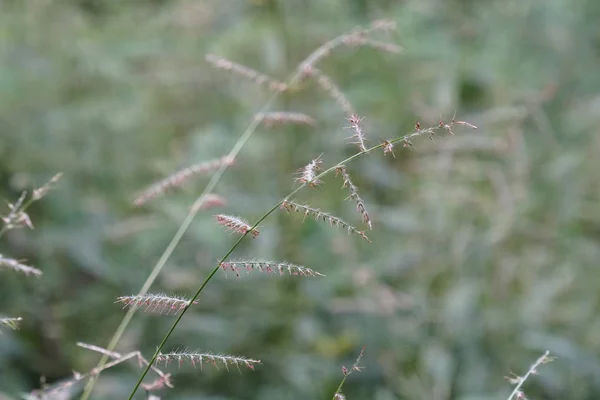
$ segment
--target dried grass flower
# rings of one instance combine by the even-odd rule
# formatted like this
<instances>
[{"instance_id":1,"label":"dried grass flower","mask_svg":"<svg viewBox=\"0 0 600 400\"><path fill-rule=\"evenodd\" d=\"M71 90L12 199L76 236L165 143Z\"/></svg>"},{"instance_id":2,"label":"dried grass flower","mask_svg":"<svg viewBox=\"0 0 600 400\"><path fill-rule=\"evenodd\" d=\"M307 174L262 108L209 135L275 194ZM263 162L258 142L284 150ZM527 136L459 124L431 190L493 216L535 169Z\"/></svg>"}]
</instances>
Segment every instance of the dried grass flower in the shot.
<instances>
[{"instance_id":1,"label":"dried grass flower","mask_svg":"<svg viewBox=\"0 0 600 400\"><path fill-rule=\"evenodd\" d=\"M143 295L119 296L116 301L124 304L124 308L136 306L146 312L168 315L176 315L183 311L190 303L194 304L198 304L197 301L192 302L189 300L182 297L172 295L160 294L147 294Z\"/></svg>"},{"instance_id":2,"label":"dried grass flower","mask_svg":"<svg viewBox=\"0 0 600 400\"><path fill-rule=\"evenodd\" d=\"M257 271L266 273L270 275L272 273L277 273L281 276L285 275L309 277L323 277L324 275L309 268L286 262L278 262L258 260L241 260L237 261L226 261L219 264L224 271L230 270L240 277L240 270L245 270L249 273L256 270Z\"/></svg>"},{"instance_id":3,"label":"dried grass flower","mask_svg":"<svg viewBox=\"0 0 600 400\"><path fill-rule=\"evenodd\" d=\"M202 369L203 363L209 363L218 369L220 364L229 370L229 366L233 365L239 370L239 366L245 366L253 371L256 364L261 364L260 360L251 359L243 357L227 355L214 354L205 352L183 350L185 351L176 351L169 353L159 353L155 361L157 364L163 362L167 364L175 362L181 367L186 362L190 362L195 368L198 364Z\"/></svg>"},{"instance_id":4,"label":"dried grass flower","mask_svg":"<svg viewBox=\"0 0 600 400\"><path fill-rule=\"evenodd\" d=\"M359 230L353 226L344 221L340 218L327 213L307 205L302 205L290 200L284 200L280 207L288 212L293 211L298 212L303 214L306 219L307 216L311 216L316 220L325 222L332 226L340 227L347 230L349 235L350 233L357 234L369 242L371 242L364 232Z\"/></svg>"},{"instance_id":5,"label":"dried grass flower","mask_svg":"<svg viewBox=\"0 0 600 400\"><path fill-rule=\"evenodd\" d=\"M219 214L214 216L217 223L227 228L232 232L240 233L242 234L251 233L254 238L258 237L260 233L257 229L252 227L248 222L239 217L222 214Z\"/></svg>"}]
</instances>

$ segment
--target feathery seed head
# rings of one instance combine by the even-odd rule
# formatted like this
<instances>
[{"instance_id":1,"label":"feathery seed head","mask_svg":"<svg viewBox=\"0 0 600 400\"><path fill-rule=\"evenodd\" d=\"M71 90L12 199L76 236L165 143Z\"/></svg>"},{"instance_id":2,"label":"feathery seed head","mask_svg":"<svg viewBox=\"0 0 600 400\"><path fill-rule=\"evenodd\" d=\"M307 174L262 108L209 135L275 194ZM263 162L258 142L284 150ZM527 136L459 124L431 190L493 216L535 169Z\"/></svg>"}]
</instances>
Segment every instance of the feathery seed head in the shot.
<instances>
[{"instance_id":1,"label":"feathery seed head","mask_svg":"<svg viewBox=\"0 0 600 400\"><path fill-rule=\"evenodd\" d=\"M255 239L260 233L256 228L252 228L246 221L239 217L226 215L222 214L219 214L214 216L214 217L218 224L228 228L232 232L240 233L242 234L251 233Z\"/></svg>"},{"instance_id":2,"label":"feathery seed head","mask_svg":"<svg viewBox=\"0 0 600 400\"><path fill-rule=\"evenodd\" d=\"M298 68L300 71L305 72L311 67L313 67L324 58L330 55L334 49L341 45L348 44L352 45L357 44L372 45L367 42L366 35L370 34L376 31L388 31L396 29L396 23L388 20L378 20L371 24L370 28L364 29L357 29L350 33L343 34L323 44L314 51L302 62ZM375 45L373 47L381 49L385 51L384 47ZM356 37L361 37L362 41L358 43ZM392 44L388 44L391 46L396 46Z\"/></svg>"},{"instance_id":3,"label":"feathery seed head","mask_svg":"<svg viewBox=\"0 0 600 400\"><path fill-rule=\"evenodd\" d=\"M124 304L123 308L130 307L137 307L146 312L169 315L176 315L188 306L189 306L191 301L181 297L162 294L148 294L144 295L140 295L124 296L118 297L116 302L120 302ZM196 300L191 304L198 304Z\"/></svg>"},{"instance_id":4,"label":"feathery seed head","mask_svg":"<svg viewBox=\"0 0 600 400\"><path fill-rule=\"evenodd\" d=\"M458 125L465 126L472 129L478 129L478 127L474 125L464 121L456 121L454 118L449 125Z\"/></svg>"},{"instance_id":5,"label":"feathery seed head","mask_svg":"<svg viewBox=\"0 0 600 400\"><path fill-rule=\"evenodd\" d=\"M341 165L336 168L336 176L339 172L343 179L343 187L347 187L350 193L349 198L353 199L356 203L357 209L360 213L362 217L364 222L368 225L369 229L372 229L372 222L370 217L366 209L364 202L358 193L358 188L354 185L346 168L344 165Z\"/></svg>"},{"instance_id":6,"label":"feathery seed head","mask_svg":"<svg viewBox=\"0 0 600 400\"><path fill-rule=\"evenodd\" d=\"M356 144L361 152L366 151L365 136L363 131L359 123L365 118L360 118L357 114L353 114L348 120L351 124L349 128L353 130L353 135L349 138L355 140L350 143Z\"/></svg>"},{"instance_id":7,"label":"feathery seed head","mask_svg":"<svg viewBox=\"0 0 600 400\"><path fill-rule=\"evenodd\" d=\"M328 75L325 74L318 69L311 65L305 65L302 71L304 76L314 78L321 89L327 93L337 104L344 113L348 116L354 114L354 108L348 99L341 90Z\"/></svg>"},{"instance_id":8,"label":"feathery seed head","mask_svg":"<svg viewBox=\"0 0 600 400\"><path fill-rule=\"evenodd\" d=\"M305 114L294 112L267 112L256 114L255 119L264 123L265 126L269 128L273 126L285 123L291 123L307 125L313 127L316 125L315 120L311 117Z\"/></svg>"},{"instance_id":9,"label":"feathery seed head","mask_svg":"<svg viewBox=\"0 0 600 400\"><path fill-rule=\"evenodd\" d=\"M302 213L304 217L311 216L317 221L323 221L327 223L331 226L335 226L343 228L347 230L349 234L353 233L362 237L370 243L371 243L370 239L361 231L339 218L307 205L302 205L290 200L284 200L279 208L285 210L288 212L293 211Z\"/></svg>"},{"instance_id":10,"label":"feathery seed head","mask_svg":"<svg viewBox=\"0 0 600 400\"><path fill-rule=\"evenodd\" d=\"M218 369L220 362L228 371L230 365L234 365L239 370L240 364L254 371L255 364L260 364L262 361L237 356L225 355L219 355L208 353L204 353L196 351L176 351L169 353L160 353L156 358L156 363L164 362L166 364L174 361L177 362L180 367L186 361L191 363L195 367L199 364L201 369L204 363L209 363Z\"/></svg>"},{"instance_id":11,"label":"feathery seed head","mask_svg":"<svg viewBox=\"0 0 600 400\"><path fill-rule=\"evenodd\" d=\"M27 275L41 276L43 272L38 269L30 266L25 265L18 261L13 259L5 258L0 254L0 268L6 268L14 270L23 273Z\"/></svg>"},{"instance_id":12,"label":"feathery seed head","mask_svg":"<svg viewBox=\"0 0 600 400\"><path fill-rule=\"evenodd\" d=\"M32 195L32 199L35 201L39 200L45 196L52 188L55 183L61 178L63 174L61 173L57 173L46 183L42 186L34 190Z\"/></svg>"},{"instance_id":13,"label":"feathery seed head","mask_svg":"<svg viewBox=\"0 0 600 400\"><path fill-rule=\"evenodd\" d=\"M195 211L208 209L212 208L225 206L227 204L227 200L223 197L217 194L209 193L200 201L193 204L191 208Z\"/></svg>"},{"instance_id":14,"label":"feathery seed head","mask_svg":"<svg viewBox=\"0 0 600 400\"><path fill-rule=\"evenodd\" d=\"M219 265L225 272L229 269L235 273L237 277L240 277L240 270L245 269L249 273L255 270L269 274L276 272L281 276L287 274L292 276L315 277L319 276L323 277L324 275L313 270L312 269L285 262L278 262L255 260L245 260L243 261L235 261L221 262Z\"/></svg>"},{"instance_id":15,"label":"feathery seed head","mask_svg":"<svg viewBox=\"0 0 600 400\"><path fill-rule=\"evenodd\" d=\"M136 206L142 206L147 202L163 194L170 189L181 186L187 182L192 176L197 175L204 174L211 171L219 169L222 165L231 166L234 162L234 158L229 156L223 156L221 158L205 162L199 163L183 169L150 186L146 189L133 201Z\"/></svg>"},{"instance_id":16,"label":"feathery seed head","mask_svg":"<svg viewBox=\"0 0 600 400\"><path fill-rule=\"evenodd\" d=\"M225 58L211 54L207 54L204 59L210 64L216 68L231 72L248 79L259 85L263 85L269 88L271 91L282 92L288 89L288 85L243 65L231 61Z\"/></svg>"},{"instance_id":17,"label":"feathery seed head","mask_svg":"<svg viewBox=\"0 0 600 400\"><path fill-rule=\"evenodd\" d=\"M524 393L521 389L522 386L528 378L532 375L537 375L537 368L542 365L549 363L555 360L555 357L550 356L549 351L545 351L543 355L536 360L530 367L525 375L521 376L511 373L511 376L505 377L512 385L515 385L515 387L509 396L507 400L520 399L527 399Z\"/></svg>"},{"instance_id":18,"label":"feathery seed head","mask_svg":"<svg viewBox=\"0 0 600 400\"><path fill-rule=\"evenodd\" d=\"M391 153L394 158L395 158L394 149L393 143L387 140L384 140L383 145L382 143L384 155Z\"/></svg>"},{"instance_id":19,"label":"feathery seed head","mask_svg":"<svg viewBox=\"0 0 600 400\"><path fill-rule=\"evenodd\" d=\"M26 199L27 192L23 192L19 198L16 203L8 203L9 210L10 210L8 215L2 217L5 227L6 230L21 228L26 227L33 229L33 225L28 215L25 211L26 206L24 203L25 197Z\"/></svg>"},{"instance_id":20,"label":"feathery seed head","mask_svg":"<svg viewBox=\"0 0 600 400\"><path fill-rule=\"evenodd\" d=\"M314 159L305 166L298 171L299 177L295 180L306 184L315 187L323 182L317 178L318 172L321 168L322 163L321 156Z\"/></svg>"}]
</instances>

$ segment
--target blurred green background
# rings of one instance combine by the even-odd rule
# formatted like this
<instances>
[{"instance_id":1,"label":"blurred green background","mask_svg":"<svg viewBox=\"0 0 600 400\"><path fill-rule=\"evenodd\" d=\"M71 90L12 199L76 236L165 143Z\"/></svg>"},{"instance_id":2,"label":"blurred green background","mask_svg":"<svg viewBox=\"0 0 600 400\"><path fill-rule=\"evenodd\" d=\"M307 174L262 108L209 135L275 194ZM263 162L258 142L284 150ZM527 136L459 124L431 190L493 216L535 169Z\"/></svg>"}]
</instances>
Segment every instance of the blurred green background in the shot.
<instances>
[{"instance_id":1,"label":"blurred green background","mask_svg":"<svg viewBox=\"0 0 600 400\"><path fill-rule=\"evenodd\" d=\"M259 239L245 241L233 255L291 261L328 275L324 278L269 277L261 273L216 275L164 348L194 348L261 359L264 363L255 372L166 367L175 374L175 389L158 393L166 399L330 399L341 377L341 365L350 366L365 344L364 371L350 376L343 391L351 400L442 399L479 400L506 399L512 387L503 377L511 371L522 373L547 348L558 360L544 367L524 387L530 399L599 399L600 391L600 156L600 2L596 0L278 0L251 1L231 0L5 0L0 3L0 198L10 201L61 171L65 174L55 190L29 210L36 229L11 231L0 240L0 253L38 267L45 273L39 280L4 271L0 275L0 312L25 318L20 331L0 334L0 398L15 398L38 387L42 375L50 384L95 367L99 355L75 346L77 340L105 347L124 314L114 298L137 292L208 179L202 177L139 210L131 202L142 188L182 167L226 154L270 95L266 89L206 64L204 54L212 52L284 80L300 61L326 40L383 16L397 22L398 32L376 36L403 46L403 55L391 55L369 48L340 48L318 66L338 84L361 115L370 145L410 132L418 119L423 127L456 117L479 126L478 131L456 128L454 137L417 140L415 152L397 146L395 159L377 152L348 166L373 218L372 244L320 223L277 212L264 222ZM294 187L293 173L321 153L327 167L357 151L346 142L348 122L333 101L309 81L280 97L271 109L303 112L317 119L317 127L259 127L214 191L229 200L219 211L255 220ZM190 296L236 239L212 222L213 209L199 214L151 291ZM138 349L150 357L174 318L138 313L117 347L121 353ZM321 188L303 190L297 199L361 224L339 178L329 177ZM104 372L92 399L125 398L141 372L133 362Z\"/></svg>"}]
</instances>

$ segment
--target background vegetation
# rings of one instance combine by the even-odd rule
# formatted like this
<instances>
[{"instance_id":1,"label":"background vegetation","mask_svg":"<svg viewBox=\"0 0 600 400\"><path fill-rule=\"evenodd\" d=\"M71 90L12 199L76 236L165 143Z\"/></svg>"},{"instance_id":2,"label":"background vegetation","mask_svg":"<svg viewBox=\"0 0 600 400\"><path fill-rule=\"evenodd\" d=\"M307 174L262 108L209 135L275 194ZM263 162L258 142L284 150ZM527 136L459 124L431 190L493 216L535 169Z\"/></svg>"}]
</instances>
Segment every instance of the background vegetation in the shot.
<instances>
[{"instance_id":1,"label":"background vegetation","mask_svg":"<svg viewBox=\"0 0 600 400\"><path fill-rule=\"evenodd\" d=\"M279 213L265 222L259 240L246 240L234 255L262 257L305 265L327 275L324 279L271 278L260 274L216 276L166 346L239 354L264 361L256 372L233 373L172 367L176 388L162 395L175 399L330 399L341 377L341 365L349 365L365 344L364 372L353 374L344 388L348 399L449 399L472 400L505 399L511 388L502 376L522 372L546 349L559 358L530 381L525 390L531 399L600 399L600 281L597 269L600 256L600 3L596 0L333 0L323 1L155 0L120 2L97 0L5 0L0 3L0 198L12 201L61 170L65 174L56 189L29 210L36 229L12 231L1 239L0 252L40 268L45 274L37 280L6 272L0 275L0 310L24 317L21 331L0 336L0 398L14 398L39 386L40 375L50 383L93 368L99 356L74 345L79 341L105 346L124 314L114 298L138 290L207 180L200 179L141 210L131 206L136 194L148 184L184 166L226 154L270 94L265 89L207 65L205 53L221 55L284 80L307 54L330 38L384 16L398 23L397 33L381 37L405 48L399 57L365 48L342 48L319 65L338 83L361 115L371 144L411 131L417 119L426 127L454 114L480 127L479 131L457 130L457 136L416 142L416 152L397 148L395 159L375 153L348 166L373 216L372 245L322 225ZM292 188L294 171L322 153L327 166L353 154L343 113L315 85L307 84L282 97L273 109L306 112L318 121L317 127L260 127L215 190L229 200L223 211L254 220ZM216 227L210 212L199 215L152 290L190 296L234 239ZM118 347L119 352L139 349L150 357L172 319L138 313ZM332 176L321 188L301 192L300 200L333 212L357 224L361 221ZM105 371L91 398L116 399L128 394L140 373L134 364Z\"/></svg>"}]
</instances>

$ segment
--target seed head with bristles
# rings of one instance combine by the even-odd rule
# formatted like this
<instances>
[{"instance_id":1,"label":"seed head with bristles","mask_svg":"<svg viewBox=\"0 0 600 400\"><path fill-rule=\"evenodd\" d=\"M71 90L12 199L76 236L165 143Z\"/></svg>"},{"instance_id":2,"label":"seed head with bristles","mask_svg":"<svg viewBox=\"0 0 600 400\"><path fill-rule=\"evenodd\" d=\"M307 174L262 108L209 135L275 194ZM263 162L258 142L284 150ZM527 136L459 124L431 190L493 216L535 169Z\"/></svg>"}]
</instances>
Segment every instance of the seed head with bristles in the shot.
<instances>
[{"instance_id":1,"label":"seed head with bristles","mask_svg":"<svg viewBox=\"0 0 600 400\"><path fill-rule=\"evenodd\" d=\"M507 400L520 399L526 399L525 395L521 388L523 385L531 375L535 375L538 373L537 370L541 365L549 363L555 360L555 357L550 356L549 351L545 351L543 355L536 360L530 367L526 374L522 376L519 376L513 373L510 377L505 377L511 384L515 385L515 387L507 399Z\"/></svg>"},{"instance_id":2,"label":"seed head with bristles","mask_svg":"<svg viewBox=\"0 0 600 400\"><path fill-rule=\"evenodd\" d=\"M218 369L220 362L228 371L230 365L234 365L239 370L240 365L245 366L253 371L256 364L260 364L262 361L237 356L225 355L219 355L195 351L185 351L177 351L169 353L160 353L156 358L156 363L164 362L166 364L173 362L177 362L180 367L186 361L191 363L195 368L198 364L202 369L203 363L210 363Z\"/></svg>"},{"instance_id":3,"label":"seed head with bristles","mask_svg":"<svg viewBox=\"0 0 600 400\"><path fill-rule=\"evenodd\" d=\"M350 116L354 114L354 108L348 99L341 90L328 75L325 74L318 69L311 65L306 65L302 72L304 76L311 77L315 79L320 88L330 96L336 103L344 113L346 116Z\"/></svg>"},{"instance_id":4,"label":"seed head with bristles","mask_svg":"<svg viewBox=\"0 0 600 400\"><path fill-rule=\"evenodd\" d=\"M199 200L192 205L191 209L195 211L206 210L212 208L225 206L227 204L227 200L223 197L217 194L209 193Z\"/></svg>"},{"instance_id":5,"label":"seed head with bristles","mask_svg":"<svg viewBox=\"0 0 600 400\"><path fill-rule=\"evenodd\" d=\"M357 43L356 38L358 35L364 38L369 34L373 33L376 31L390 31L396 29L396 24L394 21L384 20L378 20L371 24L371 26L365 29L357 29L350 33L343 34L321 45L314 51L299 65L300 71L304 70L308 67L316 65L318 63L324 58L330 55L335 48L341 45L351 45L360 44L371 45L368 43ZM380 46L374 46L380 48Z\"/></svg>"},{"instance_id":6,"label":"seed head with bristles","mask_svg":"<svg viewBox=\"0 0 600 400\"><path fill-rule=\"evenodd\" d=\"M317 178L318 172L321 168L322 163L321 156L314 159L305 166L298 171L299 176L296 181L315 187L323 182Z\"/></svg>"},{"instance_id":7,"label":"seed head with bristles","mask_svg":"<svg viewBox=\"0 0 600 400\"><path fill-rule=\"evenodd\" d=\"M260 233L256 228L252 228L246 221L239 217L226 215L222 214L214 215L214 217L217 223L227 228L232 232L240 233L242 234L251 233L255 239Z\"/></svg>"},{"instance_id":8,"label":"seed head with bristles","mask_svg":"<svg viewBox=\"0 0 600 400\"><path fill-rule=\"evenodd\" d=\"M63 175L62 173L57 173L46 183L33 191L32 198L35 201L42 199L53 187Z\"/></svg>"},{"instance_id":9,"label":"seed head with bristles","mask_svg":"<svg viewBox=\"0 0 600 400\"><path fill-rule=\"evenodd\" d=\"M9 211L8 215L2 216L2 220L4 224L3 231L6 230L16 229L26 227L33 229L33 225L29 216L25 211L27 204L25 204L25 199L27 195L27 192L23 192L19 198L15 203L8 203Z\"/></svg>"},{"instance_id":10,"label":"seed head with bristles","mask_svg":"<svg viewBox=\"0 0 600 400\"><path fill-rule=\"evenodd\" d=\"M370 217L365 207L364 202L358 193L358 188L354 185L346 168L344 165L341 165L336 168L336 174L340 173L343 179L343 187L347 187L350 193L349 198L353 199L356 203L358 210L362 216L364 222L368 225L369 229L372 229L372 222Z\"/></svg>"},{"instance_id":11,"label":"seed head with bristles","mask_svg":"<svg viewBox=\"0 0 600 400\"><path fill-rule=\"evenodd\" d=\"M287 275L309 277L323 277L324 275L311 269L286 262L277 262L257 260L246 260L242 261L233 261L221 262L220 266L224 271L231 270L239 277L240 275L240 270L245 270L249 273L255 270L269 274L274 273L279 273L280 276Z\"/></svg>"},{"instance_id":12,"label":"seed head with bristles","mask_svg":"<svg viewBox=\"0 0 600 400\"><path fill-rule=\"evenodd\" d=\"M284 200L279 208L289 211L301 212L305 216L311 216L318 221L320 220L326 222L331 226L335 226L343 228L347 230L348 234L353 233L362 237L370 243L370 239L361 231L339 218L307 205L302 205L292 201Z\"/></svg>"},{"instance_id":13,"label":"seed head with bristles","mask_svg":"<svg viewBox=\"0 0 600 400\"><path fill-rule=\"evenodd\" d=\"M4 268L11 269L24 274L27 275L41 276L43 272L38 269L24 264L18 261L13 259L5 258L0 254L0 269Z\"/></svg>"},{"instance_id":14,"label":"seed head with bristles","mask_svg":"<svg viewBox=\"0 0 600 400\"><path fill-rule=\"evenodd\" d=\"M382 144L384 155L389 154L393 154L391 155L395 158L394 150L394 146L393 143L387 140L384 140L384 141Z\"/></svg>"},{"instance_id":15,"label":"seed head with bristles","mask_svg":"<svg viewBox=\"0 0 600 400\"><path fill-rule=\"evenodd\" d=\"M465 126L472 129L478 129L478 127L468 122L464 121L457 121L454 119L452 119L451 123L448 125L458 125Z\"/></svg>"},{"instance_id":16,"label":"seed head with bristles","mask_svg":"<svg viewBox=\"0 0 600 400\"><path fill-rule=\"evenodd\" d=\"M351 123L349 128L353 130L353 135L349 138L355 140L350 143L356 144L361 152L366 151L365 136L360 123L364 118L360 118L358 115L354 114L347 120Z\"/></svg>"},{"instance_id":17,"label":"seed head with bristles","mask_svg":"<svg viewBox=\"0 0 600 400\"><path fill-rule=\"evenodd\" d=\"M259 113L255 115L255 118L263 123L266 127L270 127L281 124L288 123L300 124L309 126L314 127L316 123L313 118L305 114L294 112L283 112L269 112Z\"/></svg>"},{"instance_id":18,"label":"seed head with bristles","mask_svg":"<svg viewBox=\"0 0 600 400\"><path fill-rule=\"evenodd\" d=\"M195 175L203 174L217 169L224 165L228 166L233 164L234 160L232 157L226 156L220 157L222 158L196 164L181 170L150 186L146 189L133 201L136 206L142 206L147 202L163 194L169 189L180 186L187 182L189 178Z\"/></svg>"},{"instance_id":19,"label":"seed head with bristles","mask_svg":"<svg viewBox=\"0 0 600 400\"><path fill-rule=\"evenodd\" d=\"M122 296L117 298L116 302L120 302L124 304L124 308L131 307L137 307L142 309L143 311L167 315L177 315L186 307L190 304L190 300L181 297L163 294L148 294L142 295ZM195 300L192 304L198 304Z\"/></svg>"},{"instance_id":20,"label":"seed head with bristles","mask_svg":"<svg viewBox=\"0 0 600 400\"><path fill-rule=\"evenodd\" d=\"M287 84L286 84L243 65L231 61L225 58L211 54L205 55L205 60L210 64L216 68L231 72L248 79L259 85L264 85L273 91L280 92L287 90Z\"/></svg>"}]
</instances>

